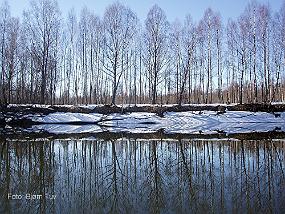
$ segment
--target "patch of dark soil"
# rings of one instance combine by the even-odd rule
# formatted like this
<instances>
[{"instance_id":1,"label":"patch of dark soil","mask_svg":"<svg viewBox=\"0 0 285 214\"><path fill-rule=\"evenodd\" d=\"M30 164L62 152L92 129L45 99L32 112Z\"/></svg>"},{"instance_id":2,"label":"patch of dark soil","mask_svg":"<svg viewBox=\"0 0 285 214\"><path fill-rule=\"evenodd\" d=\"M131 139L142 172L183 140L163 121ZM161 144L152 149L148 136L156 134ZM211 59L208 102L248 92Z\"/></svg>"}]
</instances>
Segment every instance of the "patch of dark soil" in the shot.
<instances>
[{"instance_id":1,"label":"patch of dark soil","mask_svg":"<svg viewBox=\"0 0 285 214\"><path fill-rule=\"evenodd\" d=\"M37 114L41 114L46 115L54 112L56 111L49 106L45 107L46 108L41 107L37 107L32 105L29 106L10 106L2 108L1 111L4 114L15 114L20 115Z\"/></svg>"},{"instance_id":2,"label":"patch of dark soil","mask_svg":"<svg viewBox=\"0 0 285 214\"><path fill-rule=\"evenodd\" d=\"M281 131L275 129L275 130L267 132L259 132L243 133L229 134L228 136L229 138L233 138L243 140L261 140L268 139L266 140L275 139L285 139L285 132Z\"/></svg>"},{"instance_id":3,"label":"patch of dark soil","mask_svg":"<svg viewBox=\"0 0 285 214\"><path fill-rule=\"evenodd\" d=\"M167 111L179 112L188 111L218 111L219 105L215 106L209 105L197 106L199 105L186 105L178 106L180 105L176 105L174 106L169 107L168 106Z\"/></svg>"},{"instance_id":4,"label":"patch of dark soil","mask_svg":"<svg viewBox=\"0 0 285 214\"><path fill-rule=\"evenodd\" d=\"M156 124L155 122L139 122L139 124L151 125Z\"/></svg>"},{"instance_id":5,"label":"patch of dark soil","mask_svg":"<svg viewBox=\"0 0 285 214\"><path fill-rule=\"evenodd\" d=\"M105 105L103 106L97 106L92 110L90 111L93 113L109 114L114 113L124 113L123 109L117 106L111 105Z\"/></svg>"},{"instance_id":6,"label":"patch of dark soil","mask_svg":"<svg viewBox=\"0 0 285 214\"><path fill-rule=\"evenodd\" d=\"M51 106L41 107L33 105L20 105L18 106L10 106L2 108L1 107L1 112L6 113L15 113L24 115L31 114L40 114L45 115L56 112L62 112L81 113L90 113L91 111L90 109L77 106Z\"/></svg>"},{"instance_id":7,"label":"patch of dark soil","mask_svg":"<svg viewBox=\"0 0 285 214\"><path fill-rule=\"evenodd\" d=\"M92 110L87 108L76 106L51 106L51 109L53 109L55 113L56 112L63 112L78 113L91 113L92 111Z\"/></svg>"},{"instance_id":8,"label":"patch of dark soil","mask_svg":"<svg viewBox=\"0 0 285 214\"><path fill-rule=\"evenodd\" d=\"M32 121L31 119L27 118L18 118L14 117L9 120L7 122L6 120L6 124L13 127L17 127L28 128L32 126L33 125L35 125L40 124L40 123Z\"/></svg>"},{"instance_id":9,"label":"patch of dark soil","mask_svg":"<svg viewBox=\"0 0 285 214\"><path fill-rule=\"evenodd\" d=\"M1 111L0 114L0 127L4 127L5 125L5 121L6 123L4 116L4 115Z\"/></svg>"},{"instance_id":10,"label":"patch of dark soil","mask_svg":"<svg viewBox=\"0 0 285 214\"><path fill-rule=\"evenodd\" d=\"M225 105L183 105L163 106L157 105L149 106L151 105L139 106L127 106L123 108L113 105L96 106L94 109L90 109L78 106L53 106L39 107L34 105L12 106L0 106L1 113L13 112L11 113L32 114L41 114L45 115L56 112L86 113L99 113L104 114L119 113L146 112L155 113L161 116L166 112L172 112L195 111L215 111L223 113L227 110L234 111L269 112L285 112L285 104L261 104L242 104L223 106Z\"/></svg>"},{"instance_id":11,"label":"patch of dark soil","mask_svg":"<svg viewBox=\"0 0 285 214\"><path fill-rule=\"evenodd\" d=\"M266 112L270 113L275 112L284 112L285 110L285 105L283 104L274 104L259 103L261 104L256 103L254 104L240 104L232 106L228 106L227 109L231 111L242 111L259 112Z\"/></svg>"},{"instance_id":12,"label":"patch of dark soil","mask_svg":"<svg viewBox=\"0 0 285 214\"><path fill-rule=\"evenodd\" d=\"M226 108L227 107L218 105L217 106L207 105L200 106L196 105L182 105L164 106L155 105L153 106L136 106L126 107L123 109L123 113L132 112L148 112L157 114L159 116L163 117L163 114L166 112L175 112L194 111L216 111L225 112Z\"/></svg>"}]
</instances>

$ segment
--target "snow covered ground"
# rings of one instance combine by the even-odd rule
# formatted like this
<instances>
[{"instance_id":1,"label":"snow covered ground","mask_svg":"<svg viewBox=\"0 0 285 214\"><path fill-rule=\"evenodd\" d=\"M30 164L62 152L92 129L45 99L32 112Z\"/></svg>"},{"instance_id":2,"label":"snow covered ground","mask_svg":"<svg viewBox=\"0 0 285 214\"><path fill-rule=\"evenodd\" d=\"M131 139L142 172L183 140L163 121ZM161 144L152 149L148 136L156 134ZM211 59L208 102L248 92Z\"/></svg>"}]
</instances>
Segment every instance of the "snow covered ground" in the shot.
<instances>
[{"instance_id":1,"label":"snow covered ground","mask_svg":"<svg viewBox=\"0 0 285 214\"><path fill-rule=\"evenodd\" d=\"M54 124L73 123L79 122L86 123L95 123L99 121L102 117L102 114L94 113L87 114L83 113L62 113L58 112L56 113L52 113L47 115L43 117L39 116L32 117L32 120L36 122L44 123L49 124Z\"/></svg>"},{"instance_id":2,"label":"snow covered ground","mask_svg":"<svg viewBox=\"0 0 285 214\"><path fill-rule=\"evenodd\" d=\"M44 131L55 134L63 134L67 133L70 134L89 133L98 133L103 131L100 126L94 125L79 125L61 124L44 124L40 125L36 125L34 126L30 129L29 130L33 132Z\"/></svg>"},{"instance_id":3,"label":"snow covered ground","mask_svg":"<svg viewBox=\"0 0 285 214\"><path fill-rule=\"evenodd\" d=\"M193 111L189 112L166 112L162 118L153 113L140 112L124 114L115 114L105 115L94 113L90 114L76 113L54 113L44 116L34 115L31 120L43 123L40 125L34 125L31 130L36 131L41 130L56 134L63 133L96 133L105 131L116 132L143 133L148 133L162 130L166 133L201 134L226 133L238 133L263 132L276 130L281 131L285 131L285 112L272 114L264 112L227 111L225 114L218 114L214 111ZM74 123L89 123L91 124L79 125L74 125Z\"/></svg>"},{"instance_id":4,"label":"snow covered ground","mask_svg":"<svg viewBox=\"0 0 285 214\"><path fill-rule=\"evenodd\" d=\"M254 112L235 111L233 112L229 111L223 114L218 114L215 112L209 111L204 112L184 112L178 113L170 112L165 114L165 118L172 122L165 129L165 133L194 133L192 134L201 133L207 134L218 133L240 133L257 132L261 132L272 131L277 129L280 130L285 131L285 114L280 112L280 117L276 117L275 115L268 113L263 112L259 112L253 113Z\"/></svg>"}]
</instances>

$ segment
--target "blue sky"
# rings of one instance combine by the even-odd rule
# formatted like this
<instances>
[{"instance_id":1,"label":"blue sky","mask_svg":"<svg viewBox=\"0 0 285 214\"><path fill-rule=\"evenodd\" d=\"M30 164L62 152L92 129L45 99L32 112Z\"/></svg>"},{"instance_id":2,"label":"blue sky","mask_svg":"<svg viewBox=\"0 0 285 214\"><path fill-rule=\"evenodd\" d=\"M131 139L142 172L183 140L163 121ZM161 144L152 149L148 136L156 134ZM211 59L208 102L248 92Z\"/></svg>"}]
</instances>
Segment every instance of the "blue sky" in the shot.
<instances>
[{"instance_id":1,"label":"blue sky","mask_svg":"<svg viewBox=\"0 0 285 214\"><path fill-rule=\"evenodd\" d=\"M169 21L172 22L177 18L183 20L186 14L191 14L195 22L197 21L202 17L204 12L207 7L211 7L215 10L220 12L220 13L225 21L230 17L235 18L241 14L247 4L251 0L120 0L123 4L130 7L138 16L141 21L144 21L148 12L152 5L157 4L165 11ZM115 0L58 0L58 3L64 17L66 17L66 15L73 6L78 14L80 14L80 11L83 6L87 6L91 10L92 10L98 15L102 16L106 7L110 4ZM30 0L8 0L11 10L12 15L20 17L22 14L23 9L27 9L30 5ZM257 2L261 2L267 4L270 2L271 9L276 12L281 7L283 0L260 0Z\"/></svg>"}]
</instances>

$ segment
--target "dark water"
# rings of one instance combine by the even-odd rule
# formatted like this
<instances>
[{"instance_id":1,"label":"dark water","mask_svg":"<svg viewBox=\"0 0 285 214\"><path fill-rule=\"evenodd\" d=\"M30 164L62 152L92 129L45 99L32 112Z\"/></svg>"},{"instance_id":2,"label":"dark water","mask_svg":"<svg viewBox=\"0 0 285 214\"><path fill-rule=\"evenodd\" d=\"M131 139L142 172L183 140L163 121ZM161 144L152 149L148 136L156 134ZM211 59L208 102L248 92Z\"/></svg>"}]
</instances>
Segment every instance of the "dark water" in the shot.
<instances>
[{"instance_id":1,"label":"dark water","mask_svg":"<svg viewBox=\"0 0 285 214\"><path fill-rule=\"evenodd\" d=\"M27 141L2 139L0 143L0 183L0 213L164 213L258 213L285 213L285 140L223 140L219 139L207 140L195 140L155 139L151 140L122 138L107 141L92 139L66 140L56 140L40 139Z\"/></svg>"}]
</instances>

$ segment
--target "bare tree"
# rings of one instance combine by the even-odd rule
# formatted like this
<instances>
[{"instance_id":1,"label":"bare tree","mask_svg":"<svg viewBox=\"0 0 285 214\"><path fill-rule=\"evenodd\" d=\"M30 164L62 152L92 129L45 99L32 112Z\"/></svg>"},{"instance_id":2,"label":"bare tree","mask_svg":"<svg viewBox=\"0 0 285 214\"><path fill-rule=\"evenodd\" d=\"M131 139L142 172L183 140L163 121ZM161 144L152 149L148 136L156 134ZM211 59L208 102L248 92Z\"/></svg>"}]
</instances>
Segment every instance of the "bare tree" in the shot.
<instances>
[{"instance_id":1,"label":"bare tree","mask_svg":"<svg viewBox=\"0 0 285 214\"><path fill-rule=\"evenodd\" d=\"M7 71L5 75L6 76L7 88L7 93L8 103L12 103L13 102L12 98L13 84L13 79L16 74L16 68L18 64L18 60L17 53L18 49L19 29L19 20L14 18L9 19L7 40L7 47L5 55L7 67L6 69Z\"/></svg>"},{"instance_id":2,"label":"bare tree","mask_svg":"<svg viewBox=\"0 0 285 214\"><path fill-rule=\"evenodd\" d=\"M1 26L0 24L1 30L1 80L0 84L2 93L1 99L1 103L7 104L8 100L7 102L6 90L7 91L5 83L6 69L5 50L6 50L7 42L7 32L8 24L10 17L10 9L8 4L7 1L4 1L3 5L1 5L0 12L0 18Z\"/></svg>"},{"instance_id":3,"label":"bare tree","mask_svg":"<svg viewBox=\"0 0 285 214\"><path fill-rule=\"evenodd\" d=\"M269 37L270 25L269 27L271 17L270 12L268 6L262 5L258 7L258 24L259 22L258 28L258 32L261 48L262 48L263 74L261 74L263 78L262 87L262 92L263 102L269 102L269 96L270 90L269 92L270 84L270 76L269 55L269 44L270 40Z\"/></svg>"},{"instance_id":4,"label":"bare tree","mask_svg":"<svg viewBox=\"0 0 285 214\"><path fill-rule=\"evenodd\" d=\"M68 15L68 19L66 25L67 30L66 28L67 34L66 32L67 51L66 80L66 99L67 103L70 103L70 93L72 89L72 82L77 78L75 70L76 61L76 57L77 53L76 48L77 28L78 28L77 23L75 11L74 9L73 9L69 11Z\"/></svg>"},{"instance_id":5,"label":"bare tree","mask_svg":"<svg viewBox=\"0 0 285 214\"><path fill-rule=\"evenodd\" d=\"M285 2L284 2L280 10L275 14L273 22L273 32L272 51L273 55L272 64L274 65L275 75L275 84L273 92L272 101L276 100L277 101L283 101L284 99L284 90L282 90L282 86L281 82L282 76L282 68L284 72L285 62Z\"/></svg>"},{"instance_id":6,"label":"bare tree","mask_svg":"<svg viewBox=\"0 0 285 214\"><path fill-rule=\"evenodd\" d=\"M249 30L250 26L247 16L241 16L239 20L238 21L238 30L237 34L238 40L236 41L237 43L237 49L238 65L240 72L240 84L239 89L240 87L239 97L239 101L241 105L243 102L243 97L244 79L245 75L246 77L247 63L247 58L248 46L247 39L249 36Z\"/></svg>"},{"instance_id":7,"label":"bare tree","mask_svg":"<svg viewBox=\"0 0 285 214\"><path fill-rule=\"evenodd\" d=\"M145 43L144 63L148 72L148 76L150 85L151 93L152 104L155 104L157 100L157 87L160 82L161 74L164 70L166 66L168 61L167 57L168 43L167 39L168 35L168 31L169 25L164 12L161 8L156 5L154 5L150 10L147 16L145 23L145 31L144 35Z\"/></svg>"},{"instance_id":8,"label":"bare tree","mask_svg":"<svg viewBox=\"0 0 285 214\"><path fill-rule=\"evenodd\" d=\"M31 1L31 10L25 13L25 18L27 19L28 29L30 33L32 41L33 51L34 56L36 59L35 63L37 71L40 72L40 103L45 103L47 99L46 100L48 81L48 77L51 77L51 73L54 66L53 63L53 52L56 51L58 35L58 30L60 22L60 13L58 7L57 2L53 0L42 0L38 1Z\"/></svg>"},{"instance_id":9,"label":"bare tree","mask_svg":"<svg viewBox=\"0 0 285 214\"><path fill-rule=\"evenodd\" d=\"M196 32L196 28L193 23L192 19L190 15L188 15L185 20L183 27L176 22L173 24L171 35L171 39L170 43L174 53L173 61L173 65L175 65L175 70L176 70L175 74L176 78L176 97L177 95L176 101L178 105L181 105L183 100L183 96L186 90L187 81L188 79L189 95L189 103L190 101L191 92L192 84L192 77L191 70L193 70L194 58L195 51L196 47L197 37Z\"/></svg>"},{"instance_id":10,"label":"bare tree","mask_svg":"<svg viewBox=\"0 0 285 214\"><path fill-rule=\"evenodd\" d=\"M214 22L213 24L215 33L214 34L216 49L216 66L218 81L218 99L219 103L223 103L222 85L223 85L223 72L222 53L222 41L223 31L221 18L219 14L215 14L213 22Z\"/></svg>"},{"instance_id":11,"label":"bare tree","mask_svg":"<svg viewBox=\"0 0 285 214\"><path fill-rule=\"evenodd\" d=\"M252 3L248 5L244 13L245 13L246 16L249 16L250 23L249 40L250 44L249 45L251 57L249 68L250 70L250 78L249 76L251 86L249 90L251 91L251 97L250 101L255 103L258 102L258 93L257 64L257 26L258 22L257 17L257 3L253 1Z\"/></svg>"},{"instance_id":12,"label":"bare tree","mask_svg":"<svg viewBox=\"0 0 285 214\"><path fill-rule=\"evenodd\" d=\"M227 64L226 62L228 72L227 73L227 101L228 103L232 103L236 102L236 92L237 78L236 76L238 72L237 68L238 68L236 61L237 55L237 50L236 52L237 44L237 29L238 27L236 22L232 20L228 21L226 32L227 30Z\"/></svg>"},{"instance_id":13,"label":"bare tree","mask_svg":"<svg viewBox=\"0 0 285 214\"><path fill-rule=\"evenodd\" d=\"M205 34L207 38L207 52L206 50L207 56L206 60L207 64L207 75L206 92L206 98L205 103L212 103L212 99L213 85L212 87L213 81L213 64L212 60L213 56L213 33L214 14L212 10L212 9L209 8L205 11L203 19L203 23L205 31ZM209 92L210 94L210 99L209 96Z\"/></svg>"},{"instance_id":14,"label":"bare tree","mask_svg":"<svg viewBox=\"0 0 285 214\"><path fill-rule=\"evenodd\" d=\"M194 24L190 15L187 15L184 23L183 34L183 56L182 79L179 94L179 99L178 104L181 105L183 97L184 92L185 92L187 80L188 78L188 88L189 86L188 95L188 101L190 104L191 100L191 94L193 86L193 77L194 73L190 72L196 69L194 66L195 62L195 58L197 42L197 30L195 25Z\"/></svg>"},{"instance_id":15,"label":"bare tree","mask_svg":"<svg viewBox=\"0 0 285 214\"><path fill-rule=\"evenodd\" d=\"M181 73L183 69L181 68L183 67L182 62L182 28L181 24L179 20L175 20L175 22L171 25L169 42L170 44L169 45L172 52L172 57L173 55L171 62L172 66L171 69L176 72L174 73L173 71L175 78L175 85L176 101L178 104L179 100L179 95L180 87L182 79Z\"/></svg>"},{"instance_id":16,"label":"bare tree","mask_svg":"<svg viewBox=\"0 0 285 214\"><path fill-rule=\"evenodd\" d=\"M104 28L104 41L106 58L107 62L105 62L104 66L106 74L111 78L112 84L112 97L111 104L115 105L118 86L119 86L121 78L127 66L126 61L127 54L130 47L131 42L136 32L137 18L135 14L129 9L119 3L114 3L107 8L105 12L103 20Z\"/></svg>"}]
</instances>

